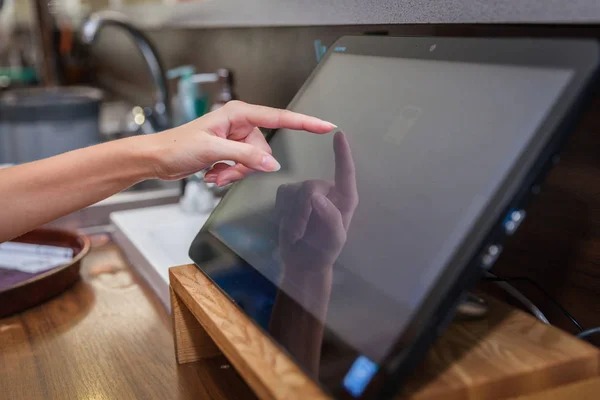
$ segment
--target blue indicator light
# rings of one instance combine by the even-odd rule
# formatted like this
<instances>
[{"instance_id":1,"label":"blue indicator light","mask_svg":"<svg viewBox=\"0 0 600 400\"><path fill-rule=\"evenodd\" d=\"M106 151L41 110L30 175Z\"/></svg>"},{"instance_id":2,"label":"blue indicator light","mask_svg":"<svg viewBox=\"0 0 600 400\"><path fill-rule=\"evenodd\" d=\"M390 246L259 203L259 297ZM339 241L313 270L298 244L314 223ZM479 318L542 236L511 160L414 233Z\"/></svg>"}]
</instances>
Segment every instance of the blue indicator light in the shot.
<instances>
[{"instance_id":1,"label":"blue indicator light","mask_svg":"<svg viewBox=\"0 0 600 400\"><path fill-rule=\"evenodd\" d=\"M314 43L315 52L317 64L325 54L327 50L327 47L322 44L321 40L315 40Z\"/></svg>"},{"instance_id":2,"label":"blue indicator light","mask_svg":"<svg viewBox=\"0 0 600 400\"><path fill-rule=\"evenodd\" d=\"M526 215L526 211L517 209L511 209L502 222L507 235L512 235L519 227Z\"/></svg>"},{"instance_id":3,"label":"blue indicator light","mask_svg":"<svg viewBox=\"0 0 600 400\"><path fill-rule=\"evenodd\" d=\"M375 374L376 374L379 366L366 357L360 355L354 362L345 377L343 383L344 387L349 393L355 397L357 397L361 395Z\"/></svg>"},{"instance_id":4,"label":"blue indicator light","mask_svg":"<svg viewBox=\"0 0 600 400\"><path fill-rule=\"evenodd\" d=\"M343 52L347 50L347 48L342 46L339 46L334 48L334 51L339 52Z\"/></svg>"}]
</instances>

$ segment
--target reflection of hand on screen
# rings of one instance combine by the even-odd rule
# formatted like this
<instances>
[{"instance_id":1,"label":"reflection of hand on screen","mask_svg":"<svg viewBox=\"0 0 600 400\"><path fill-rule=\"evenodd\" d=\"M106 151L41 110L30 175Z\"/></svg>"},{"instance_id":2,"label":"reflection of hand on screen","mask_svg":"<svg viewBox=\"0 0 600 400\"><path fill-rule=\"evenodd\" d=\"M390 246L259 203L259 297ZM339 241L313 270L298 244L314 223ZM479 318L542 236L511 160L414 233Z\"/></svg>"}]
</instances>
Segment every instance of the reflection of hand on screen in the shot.
<instances>
[{"instance_id":1,"label":"reflection of hand on screen","mask_svg":"<svg viewBox=\"0 0 600 400\"><path fill-rule=\"evenodd\" d=\"M284 271L283 278L280 286L287 295L280 293L277 297L271 318L270 329L271 334L284 344L300 364L314 377L318 377L321 345L323 338L324 323L330 297L332 278L332 268L346 241L347 231L358 202L354 164L348 143L343 132L337 132L334 138L335 168L335 181L311 180L280 187L277 194L276 206L281 222L279 233L279 243Z\"/></svg>"},{"instance_id":2,"label":"reflection of hand on screen","mask_svg":"<svg viewBox=\"0 0 600 400\"><path fill-rule=\"evenodd\" d=\"M334 264L346 241L347 233L351 220L358 203L358 194L356 184L355 167L348 141L342 132L337 132L334 138L335 168L335 178L333 182L322 180L310 180L293 184L283 185L278 188L276 206L281 222L279 233L279 243L283 262L286 268L325 268Z\"/></svg>"}]
</instances>

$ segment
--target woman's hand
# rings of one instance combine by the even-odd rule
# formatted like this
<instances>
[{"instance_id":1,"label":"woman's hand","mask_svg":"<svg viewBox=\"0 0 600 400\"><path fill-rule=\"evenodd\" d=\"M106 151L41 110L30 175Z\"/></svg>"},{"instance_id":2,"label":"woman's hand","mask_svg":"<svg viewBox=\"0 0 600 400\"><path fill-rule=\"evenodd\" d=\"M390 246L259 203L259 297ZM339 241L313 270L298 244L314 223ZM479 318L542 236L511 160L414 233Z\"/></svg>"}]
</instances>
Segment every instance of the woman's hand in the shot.
<instances>
[{"instance_id":1,"label":"woman's hand","mask_svg":"<svg viewBox=\"0 0 600 400\"><path fill-rule=\"evenodd\" d=\"M242 178L252 170L275 171L280 167L270 154L270 149L258 128L285 128L310 131L316 133L326 133L334 129L333 125L318 119L282 110L249 105L239 102L233 102L218 110L188 124L160 133L122 139L80 149L45 159L0 170L0 192L6 194L0 198L0 243L13 238L51 221L107 198L145 179L157 178L174 180L182 178L212 166L219 161L231 160L237 163L233 168L222 163L215 165L204 179L222 185Z\"/></svg>"},{"instance_id":2,"label":"woman's hand","mask_svg":"<svg viewBox=\"0 0 600 400\"><path fill-rule=\"evenodd\" d=\"M237 101L233 101L216 111L180 127L149 136L148 140L152 143L151 149L154 168L158 179L173 180L182 178L207 168L212 167L205 177L206 181L222 186L241 179L252 171L261 171L265 172L276 171L280 168L279 164L271 155L271 149L259 128L285 128L323 134L335 129L335 125L316 118L294 113L290 111L252 105ZM232 160L237 164L232 166L218 161Z\"/></svg>"}]
</instances>

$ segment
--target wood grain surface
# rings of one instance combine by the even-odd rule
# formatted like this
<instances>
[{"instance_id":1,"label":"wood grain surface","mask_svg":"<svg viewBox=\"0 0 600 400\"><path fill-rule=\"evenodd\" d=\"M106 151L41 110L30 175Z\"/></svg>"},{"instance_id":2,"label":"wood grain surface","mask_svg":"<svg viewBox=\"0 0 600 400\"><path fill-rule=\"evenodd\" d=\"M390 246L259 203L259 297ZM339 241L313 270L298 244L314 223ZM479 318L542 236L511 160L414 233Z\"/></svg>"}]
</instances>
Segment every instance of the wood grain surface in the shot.
<instances>
[{"instance_id":1,"label":"wood grain surface","mask_svg":"<svg viewBox=\"0 0 600 400\"><path fill-rule=\"evenodd\" d=\"M490 314L485 320L454 323L432 348L424 361L407 382L405 391L398 399L440 400L467 399L503 399L513 396L532 393L597 376L600 371L600 350L556 328L544 324L527 314L490 297ZM187 307L197 319L261 398L276 399L307 398L319 398L318 390L292 362L242 313L193 265L175 267L170 270L171 285L179 305Z\"/></svg>"},{"instance_id":2,"label":"wood grain surface","mask_svg":"<svg viewBox=\"0 0 600 400\"><path fill-rule=\"evenodd\" d=\"M184 304L180 298L170 288L171 315L172 314L175 355L178 363L183 364L214 357L222 354L219 348L194 316Z\"/></svg>"},{"instance_id":3,"label":"wood grain surface","mask_svg":"<svg viewBox=\"0 0 600 400\"><path fill-rule=\"evenodd\" d=\"M597 400L600 396L600 378L593 378L567 385L561 387L540 392L532 395L520 396L510 400Z\"/></svg>"},{"instance_id":4,"label":"wood grain surface","mask_svg":"<svg viewBox=\"0 0 600 400\"><path fill-rule=\"evenodd\" d=\"M499 399L536 392L596 376L600 373L600 351L593 346L574 337L557 328L543 324L532 316L492 298L488 298L490 309L488 317L484 320L468 322L453 323L434 345L423 362L408 381L406 398L424 400L485 399Z\"/></svg>"},{"instance_id":5,"label":"wood grain surface","mask_svg":"<svg viewBox=\"0 0 600 400\"><path fill-rule=\"evenodd\" d=\"M211 282L193 264L169 269L170 283L175 294L196 318L225 355L261 399L282 399L291 400L312 399L316 400L328 398L314 382L308 378L292 360L285 354L253 323Z\"/></svg>"},{"instance_id":6,"label":"wood grain surface","mask_svg":"<svg viewBox=\"0 0 600 400\"><path fill-rule=\"evenodd\" d=\"M156 299L131 271L114 246L108 245L93 250L82 262L83 280L65 293L27 312L0 320L0 378L1 398L18 399L254 399L255 395L223 356L212 358L180 366L176 365L169 316ZM493 398L483 388L498 370L507 372L507 379L497 386L498 393L536 391L541 386L549 387L560 381L573 381L597 369L597 351L554 330L548 330L527 315L511 312L507 315L494 312L500 322L495 322L486 327L478 323L464 323L451 327L449 331L463 332L452 339L446 334L429 355L425 374L421 370L409 388L416 391L414 396L427 393L453 399L469 395L473 398ZM517 332L523 338L509 346L497 346L486 344L492 338L514 337ZM584 395L597 386L590 384L575 385L582 397L553 397L548 399L577 398L588 399ZM549 357L552 361L551 373L545 374L535 368L536 363ZM530 375L529 385L517 380L515 366ZM544 347L543 353L517 347L534 342ZM478 375L470 376L463 367L465 363L477 367ZM482 331L491 331L489 338L481 342ZM501 364L492 361L499 353L504 360ZM570 362L569 354L576 355Z\"/></svg>"},{"instance_id":7,"label":"wood grain surface","mask_svg":"<svg viewBox=\"0 0 600 400\"><path fill-rule=\"evenodd\" d=\"M82 281L57 297L24 313L0 320L0 398L5 399L208 399L254 399L254 395L224 357L218 357L178 367L175 361L170 319L165 309L133 273L114 246L110 244L93 250L82 262Z\"/></svg>"}]
</instances>

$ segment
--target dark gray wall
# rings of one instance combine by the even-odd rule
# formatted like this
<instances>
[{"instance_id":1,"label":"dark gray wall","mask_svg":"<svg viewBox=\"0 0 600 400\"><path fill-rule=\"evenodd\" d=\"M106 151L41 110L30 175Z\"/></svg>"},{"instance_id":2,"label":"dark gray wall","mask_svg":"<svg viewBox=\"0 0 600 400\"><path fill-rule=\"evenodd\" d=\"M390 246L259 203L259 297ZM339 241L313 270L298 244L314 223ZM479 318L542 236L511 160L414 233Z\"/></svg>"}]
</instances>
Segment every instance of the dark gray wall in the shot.
<instances>
[{"instance_id":1,"label":"dark gray wall","mask_svg":"<svg viewBox=\"0 0 600 400\"><path fill-rule=\"evenodd\" d=\"M196 66L199 73L213 71L220 67L232 68L236 76L236 90L242 100L272 106L285 107L316 65L314 41L319 38L325 45L329 45L342 35L373 33L385 33L396 36L402 35L479 36L600 36L600 26L518 26L484 25L377 25L368 26L241 28L185 29L150 31L149 36L155 43L167 68L188 64ZM94 55L98 62L97 80L104 86L138 103L150 103L153 95L147 70L129 37L114 28L106 28L95 47Z\"/></svg>"}]
</instances>

